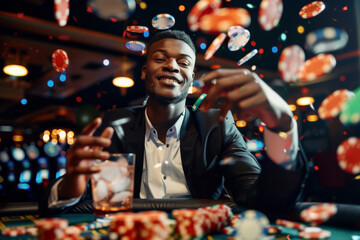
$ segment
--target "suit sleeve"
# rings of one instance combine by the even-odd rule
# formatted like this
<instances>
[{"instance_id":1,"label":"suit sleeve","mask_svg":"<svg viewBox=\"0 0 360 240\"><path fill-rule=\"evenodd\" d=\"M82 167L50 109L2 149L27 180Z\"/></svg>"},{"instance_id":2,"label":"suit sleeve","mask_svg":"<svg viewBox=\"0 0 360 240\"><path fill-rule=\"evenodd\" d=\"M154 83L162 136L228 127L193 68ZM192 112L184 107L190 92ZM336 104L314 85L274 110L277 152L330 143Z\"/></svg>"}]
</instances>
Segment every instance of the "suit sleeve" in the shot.
<instances>
[{"instance_id":1,"label":"suit sleeve","mask_svg":"<svg viewBox=\"0 0 360 240\"><path fill-rule=\"evenodd\" d=\"M222 173L225 178L225 184L226 188L230 193L237 204L249 208L255 208L270 213L277 213L289 210L295 203L302 191L307 173L307 164L303 154L297 154L295 167L290 171L275 163L265 155L264 159L259 163L252 153L248 149L245 142L240 133L235 125L233 118L230 112L229 112L224 122L223 136L223 146L221 159L227 158L232 160L225 164L220 164Z\"/></svg>"}]
</instances>

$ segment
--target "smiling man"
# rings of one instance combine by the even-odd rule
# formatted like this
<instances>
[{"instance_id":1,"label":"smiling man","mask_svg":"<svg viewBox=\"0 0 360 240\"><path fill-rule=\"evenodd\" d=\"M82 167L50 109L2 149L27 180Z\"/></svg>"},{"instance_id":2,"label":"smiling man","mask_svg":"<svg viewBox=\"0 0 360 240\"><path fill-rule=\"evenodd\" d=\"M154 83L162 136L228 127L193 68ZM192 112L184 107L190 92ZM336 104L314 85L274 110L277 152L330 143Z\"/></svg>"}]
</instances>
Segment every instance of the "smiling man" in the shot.
<instances>
[{"instance_id":1,"label":"smiling man","mask_svg":"<svg viewBox=\"0 0 360 240\"><path fill-rule=\"evenodd\" d=\"M149 97L146 106L137 106L111 110L105 113L103 119L97 118L82 131L74 144L67 150L67 166L65 175L51 184L48 192L40 206L42 213L48 214L76 204L84 193L91 174L99 170L85 163L97 159L107 160L110 153L126 153L136 153L134 194L134 198L161 199L177 198L218 199L229 197L241 206L275 212L288 210L294 204L302 189L307 170L306 161L298 152L298 142L296 122L286 102L255 74L246 69L219 69L208 73L199 79L206 84L216 81L210 88L200 110L192 111L191 107L186 105L186 98L195 74L196 49L189 36L182 31L168 30L156 34L148 44L146 62L142 69L141 79L145 81L146 90ZM266 147L266 156L261 166L247 148L246 144L236 126L230 109L234 109L240 118L246 119L256 117L261 119L265 126L264 139ZM213 104L221 96L223 100L220 109L211 108ZM129 119L119 125L119 119Z\"/></svg>"}]
</instances>

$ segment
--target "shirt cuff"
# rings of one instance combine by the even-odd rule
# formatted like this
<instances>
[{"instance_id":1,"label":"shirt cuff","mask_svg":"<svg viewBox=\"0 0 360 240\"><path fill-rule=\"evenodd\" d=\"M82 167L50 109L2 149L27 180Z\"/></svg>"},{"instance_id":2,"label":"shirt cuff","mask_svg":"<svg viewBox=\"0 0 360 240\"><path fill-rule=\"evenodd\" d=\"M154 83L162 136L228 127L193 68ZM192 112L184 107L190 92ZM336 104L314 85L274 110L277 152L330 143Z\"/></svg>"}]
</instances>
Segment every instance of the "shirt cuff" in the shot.
<instances>
[{"instance_id":1,"label":"shirt cuff","mask_svg":"<svg viewBox=\"0 0 360 240\"><path fill-rule=\"evenodd\" d=\"M297 124L296 120L292 117L292 128L287 132L274 132L264 126L264 135L265 149L270 159L279 165L287 169L292 169L295 165L295 161L297 156L298 148L298 137Z\"/></svg>"},{"instance_id":2,"label":"shirt cuff","mask_svg":"<svg viewBox=\"0 0 360 240\"><path fill-rule=\"evenodd\" d=\"M61 178L52 186L50 195L48 201L48 205L50 209L60 208L67 207L74 205L80 201L81 197L77 198L73 198L65 200L58 200L58 186L61 182L63 179Z\"/></svg>"}]
</instances>

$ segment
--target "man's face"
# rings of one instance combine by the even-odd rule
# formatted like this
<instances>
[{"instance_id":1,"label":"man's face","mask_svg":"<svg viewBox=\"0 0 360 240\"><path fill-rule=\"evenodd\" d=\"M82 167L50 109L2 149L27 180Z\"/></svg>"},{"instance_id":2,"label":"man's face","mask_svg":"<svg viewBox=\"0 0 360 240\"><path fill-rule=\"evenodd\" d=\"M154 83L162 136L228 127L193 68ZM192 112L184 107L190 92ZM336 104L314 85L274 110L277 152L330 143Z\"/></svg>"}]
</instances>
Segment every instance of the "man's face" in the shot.
<instances>
[{"instance_id":1,"label":"man's face","mask_svg":"<svg viewBox=\"0 0 360 240\"><path fill-rule=\"evenodd\" d=\"M141 78L146 81L146 87L150 97L153 97L163 103L176 103L185 99L194 77L195 52L184 42L180 40L169 38L155 42L148 50L148 54L146 64L143 66Z\"/></svg>"}]
</instances>

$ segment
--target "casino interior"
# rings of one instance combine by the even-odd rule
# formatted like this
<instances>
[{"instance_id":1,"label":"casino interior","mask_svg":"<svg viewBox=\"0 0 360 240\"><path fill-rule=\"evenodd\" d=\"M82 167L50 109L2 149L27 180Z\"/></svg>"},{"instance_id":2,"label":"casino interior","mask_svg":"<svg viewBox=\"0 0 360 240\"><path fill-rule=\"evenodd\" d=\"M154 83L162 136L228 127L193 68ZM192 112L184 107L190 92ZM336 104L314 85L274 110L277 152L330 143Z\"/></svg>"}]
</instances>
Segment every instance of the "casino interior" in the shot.
<instances>
[{"instance_id":1,"label":"casino interior","mask_svg":"<svg viewBox=\"0 0 360 240\"><path fill-rule=\"evenodd\" d=\"M161 0L78 0L74 1L46 0L19 0L2 3L0 9L0 214L0 230L9 225L9 216L32 216L37 214L37 203L49 182L65 173L66 158L64 153L74 142L75 137L86 124L109 109L142 104L146 98L144 84L140 77L147 42L155 33L169 28L186 31L191 37L197 47L196 77L216 68L245 68L255 72L289 104L297 121L300 141L308 161L309 173L302 198L299 202L298 212L314 203L336 203L338 213L327 222L334 238L336 231L353 233L342 239L360 239L360 222L360 107L360 69L360 1L319 1L303 13L304 7L314 1L256 0L247 1L225 0L203 0L171 1L170 5ZM263 127L258 120L247 122L234 116L236 125L246 141L248 147L258 160L262 161L264 146L262 138ZM228 33L215 51L208 53L212 41L221 33ZM4 68L12 64L22 65L24 72L10 73ZM192 106L197 98L190 93L186 102ZM255 48L258 53L248 58L243 58ZM242 26L234 31L228 32L230 26ZM158 14L162 14L163 19L154 20ZM302 221L297 216L290 220ZM263 2L270 2L267 8Z\"/></svg>"}]
</instances>

